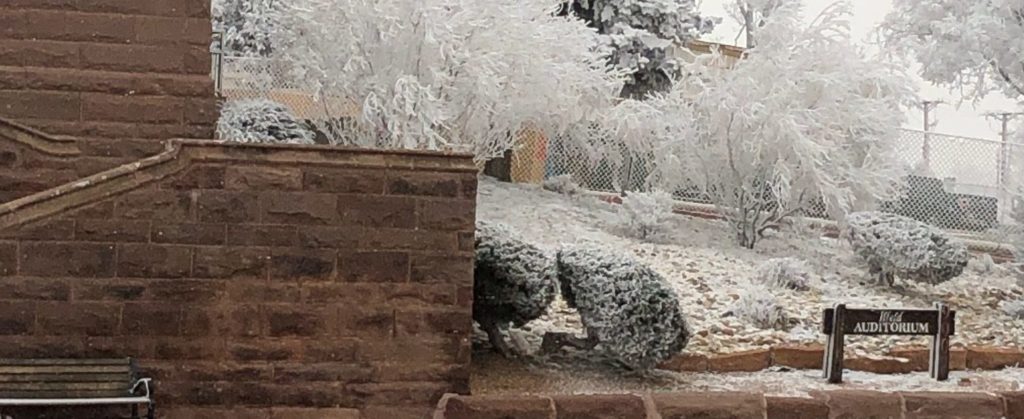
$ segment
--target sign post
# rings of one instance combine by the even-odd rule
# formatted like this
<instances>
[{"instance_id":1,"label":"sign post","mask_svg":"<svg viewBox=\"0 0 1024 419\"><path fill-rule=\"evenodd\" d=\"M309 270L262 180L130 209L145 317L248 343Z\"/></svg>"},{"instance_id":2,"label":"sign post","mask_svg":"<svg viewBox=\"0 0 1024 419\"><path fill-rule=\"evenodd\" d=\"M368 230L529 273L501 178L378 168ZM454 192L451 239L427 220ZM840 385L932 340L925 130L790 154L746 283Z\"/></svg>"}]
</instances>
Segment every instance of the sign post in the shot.
<instances>
[{"instance_id":1,"label":"sign post","mask_svg":"<svg viewBox=\"0 0 1024 419\"><path fill-rule=\"evenodd\" d=\"M936 303L934 310L906 309L849 309L843 304L836 304L833 308L824 310L823 323L823 333L828 335L827 345L823 368L824 376L829 383L842 383L844 341L845 335L895 335L932 336L929 360L929 376L940 381L948 380L949 368L949 338L954 332L954 322L955 312L943 303Z\"/></svg>"}]
</instances>

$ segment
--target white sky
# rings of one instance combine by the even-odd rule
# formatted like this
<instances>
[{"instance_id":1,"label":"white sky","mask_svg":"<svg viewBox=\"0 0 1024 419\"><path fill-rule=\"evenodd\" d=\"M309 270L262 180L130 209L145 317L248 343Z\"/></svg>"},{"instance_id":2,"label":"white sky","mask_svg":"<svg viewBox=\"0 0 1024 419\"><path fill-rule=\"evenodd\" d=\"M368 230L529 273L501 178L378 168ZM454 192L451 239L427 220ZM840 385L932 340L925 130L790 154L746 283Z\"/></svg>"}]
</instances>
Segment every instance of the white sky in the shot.
<instances>
[{"instance_id":1,"label":"white sky","mask_svg":"<svg viewBox=\"0 0 1024 419\"><path fill-rule=\"evenodd\" d=\"M960 97L949 93L946 89L936 87L920 80L919 95L922 100L941 100L946 102L931 112L931 121L939 121L933 127L933 132L990 139L999 139L999 123L982 115L988 112L1014 111L1019 108L1014 102L1000 95L991 95L976 105L968 102L959 105ZM851 0L854 14L851 25L855 38L866 41L875 28L891 9L891 0ZM724 5L729 4L730 0L703 0L701 7L703 15L723 17L723 23L712 33L701 38L710 41L726 44L741 44L745 41L736 38L740 31L740 26L727 15ZM803 0L805 7L805 19L810 20L835 0ZM910 128L923 129L923 118L921 109L908 110L906 126ZM911 71L912 75L916 77L916 73Z\"/></svg>"}]
</instances>

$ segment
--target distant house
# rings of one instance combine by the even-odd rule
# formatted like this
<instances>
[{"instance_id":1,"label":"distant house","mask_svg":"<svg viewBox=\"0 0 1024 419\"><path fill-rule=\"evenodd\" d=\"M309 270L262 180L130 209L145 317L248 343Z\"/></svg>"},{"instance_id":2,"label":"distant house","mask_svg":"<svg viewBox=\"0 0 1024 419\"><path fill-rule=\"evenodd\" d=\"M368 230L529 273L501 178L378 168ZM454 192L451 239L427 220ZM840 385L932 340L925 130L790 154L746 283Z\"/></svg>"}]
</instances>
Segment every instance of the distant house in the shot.
<instances>
[{"instance_id":1,"label":"distant house","mask_svg":"<svg viewBox=\"0 0 1024 419\"><path fill-rule=\"evenodd\" d=\"M710 54L713 50L717 49L719 53L723 56L726 61L724 64L731 66L741 59L745 51L744 48L732 45L715 43L699 40L693 40L688 43L685 48L676 48L675 55L680 58L688 61L700 54Z\"/></svg>"}]
</instances>

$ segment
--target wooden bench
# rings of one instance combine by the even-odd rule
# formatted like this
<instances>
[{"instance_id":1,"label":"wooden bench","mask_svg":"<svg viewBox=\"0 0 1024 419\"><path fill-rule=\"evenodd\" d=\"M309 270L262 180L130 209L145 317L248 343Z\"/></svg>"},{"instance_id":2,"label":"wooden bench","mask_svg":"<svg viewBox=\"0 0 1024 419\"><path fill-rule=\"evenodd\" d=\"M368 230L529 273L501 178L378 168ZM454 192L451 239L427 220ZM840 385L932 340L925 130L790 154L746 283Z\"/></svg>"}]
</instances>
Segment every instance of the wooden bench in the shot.
<instances>
[{"instance_id":1,"label":"wooden bench","mask_svg":"<svg viewBox=\"0 0 1024 419\"><path fill-rule=\"evenodd\" d=\"M0 359L0 407L35 406L66 406L131 405L132 418L138 418L138 405L147 404L146 418L154 419L154 402L150 378L138 378L136 366L131 358L113 359Z\"/></svg>"}]
</instances>

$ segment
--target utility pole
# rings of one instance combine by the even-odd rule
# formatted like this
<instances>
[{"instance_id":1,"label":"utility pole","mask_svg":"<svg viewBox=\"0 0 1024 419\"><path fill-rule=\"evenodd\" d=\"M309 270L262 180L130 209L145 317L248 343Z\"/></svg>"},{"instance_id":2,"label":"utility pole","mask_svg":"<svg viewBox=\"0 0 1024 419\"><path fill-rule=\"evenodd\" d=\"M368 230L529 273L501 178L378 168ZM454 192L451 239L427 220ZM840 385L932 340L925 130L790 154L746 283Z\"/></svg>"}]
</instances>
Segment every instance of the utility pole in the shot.
<instances>
[{"instance_id":1,"label":"utility pole","mask_svg":"<svg viewBox=\"0 0 1024 419\"><path fill-rule=\"evenodd\" d=\"M1001 140L1001 146L998 158L998 167L997 180L1000 190L1005 190L1009 174L1009 122L1018 116L1024 115L1024 113L1018 112L1002 112L998 113L990 113L985 115L997 119L1001 122L1000 136Z\"/></svg>"},{"instance_id":2,"label":"utility pole","mask_svg":"<svg viewBox=\"0 0 1024 419\"><path fill-rule=\"evenodd\" d=\"M930 111L934 108L943 101L922 101L923 115L923 125L924 137L922 147L922 160L921 167L926 174L930 169L930 138L929 133L931 128L936 124L930 121Z\"/></svg>"},{"instance_id":3,"label":"utility pole","mask_svg":"<svg viewBox=\"0 0 1024 419\"><path fill-rule=\"evenodd\" d=\"M986 114L987 117L995 118L1001 122L1000 137L1001 139L1000 150L997 157L997 184L1000 206L999 211L1003 217L1008 215L1012 207L1009 188L1010 151L1009 140L1009 122L1018 116L1024 115L1024 113L1016 112L1000 112Z\"/></svg>"}]
</instances>

